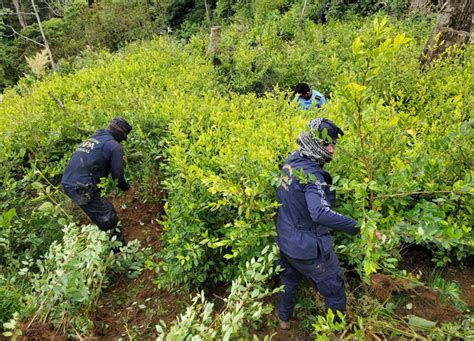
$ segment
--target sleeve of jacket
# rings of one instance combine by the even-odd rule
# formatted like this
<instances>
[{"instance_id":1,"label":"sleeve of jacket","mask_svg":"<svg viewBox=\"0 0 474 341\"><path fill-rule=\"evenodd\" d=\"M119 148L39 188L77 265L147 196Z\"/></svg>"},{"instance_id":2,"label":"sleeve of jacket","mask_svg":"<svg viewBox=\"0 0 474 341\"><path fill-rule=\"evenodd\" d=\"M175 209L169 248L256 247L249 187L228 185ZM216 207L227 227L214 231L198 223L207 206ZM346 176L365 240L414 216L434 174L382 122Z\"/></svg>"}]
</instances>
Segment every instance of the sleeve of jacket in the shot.
<instances>
[{"instance_id":1,"label":"sleeve of jacket","mask_svg":"<svg viewBox=\"0 0 474 341\"><path fill-rule=\"evenodd\" d=\"M118 187L123 190L127 190L131 187L125 179L124 170L124 153L123 146L117 143L117 146L112 150L111 155L110 164L111 174L112 178L118 180Z\"/></svg>"},{"instance_id":2,"label":"sleeve of jacket","mask_svg":"<svg viewBox=\"0 0 474 341\"><path fill-rule=\"evenodd\" d=\"M319 105L322 106L322 105L327 103L327 101L324 95L321 95L321 99L319 101Z\"/></svg>"},{"instance_id":3,"label":"sleeve of jacket","mask_svg":"<svg viewBox=\"0 0 474 341\"><path fill-rule=\"evenodd\" d=\"M357 225L357 221L348 217L342 215L331 209L331 208L319 179L317 183L311 183L305 186L305 197L310 214L313 221L323 226L336 230L355 235L359 233L359 229L355 227Z\"/></svg>"}]
</instances>

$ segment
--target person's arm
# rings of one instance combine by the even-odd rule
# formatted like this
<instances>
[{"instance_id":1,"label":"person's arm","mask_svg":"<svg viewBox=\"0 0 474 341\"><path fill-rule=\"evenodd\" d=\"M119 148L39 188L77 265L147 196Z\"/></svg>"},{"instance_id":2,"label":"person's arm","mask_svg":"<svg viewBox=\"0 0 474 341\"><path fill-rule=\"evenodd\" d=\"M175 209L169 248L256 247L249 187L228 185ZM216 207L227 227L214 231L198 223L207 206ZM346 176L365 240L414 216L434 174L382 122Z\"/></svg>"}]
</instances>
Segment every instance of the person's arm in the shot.
<instances>
[{"instance_id":1,"label":"person's arm","mask_svg":"<svg viewBox=\"0 0 474 341\"><path fill-rule=\"evenodd\" d=\"M110 162L111 175L113 179L118 179L118 187L124 191L129 190L130 186L126 180L124 174L124 153L123 146L117 143L117 146L112 150Z\"/></svg>"},{"instance_id":2,"label":"person's arm","mask_svg":"<svg viewBox=\"0 0 474 341\"><path fill-rule=\"evenodd\" d=\"M324 95L321 94L321 98L319 102L319 105L322 106L322 105L327 103L327 101Z\"/></svg>"},{"instance_id":3,"label":"person's arm","mask_svg":"<svg viewBox=\"0 0 474 341\"><path fill-rule=\"evenodd\" d=\"M321 108L322 105L327 103L325 96L321 93L315 90L313 90L313 96L316 103L316 106L319 108Z\"/></svg>"},{"instance_id":4,"label":"person's arm","mask_svg":"<svg viewBox=\"0 0 474 341\"><path fill-rule=\"evenodd\" d=\"M324 191L319 180L316 184L312 183L305 186L305 196L309 212L313 221L326 227L354 235L358 234L360 230L354 226L356 226L358 221L342 215L332 210L329 204Z\"/></svg>"}]
</instances>

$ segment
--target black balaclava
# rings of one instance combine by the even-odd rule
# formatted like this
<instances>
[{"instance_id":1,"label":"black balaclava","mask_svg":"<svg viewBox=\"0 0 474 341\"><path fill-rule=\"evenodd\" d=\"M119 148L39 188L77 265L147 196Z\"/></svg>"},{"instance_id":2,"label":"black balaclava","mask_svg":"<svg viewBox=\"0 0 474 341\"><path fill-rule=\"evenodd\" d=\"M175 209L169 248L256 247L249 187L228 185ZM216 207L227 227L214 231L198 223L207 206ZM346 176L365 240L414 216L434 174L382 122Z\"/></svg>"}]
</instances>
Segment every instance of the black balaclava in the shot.
<instances>
[{"instance_id":1,"label":"black balaclava","mask_svg":"<svg viewBox=\"0 0 474 341\"><path fill-rule=\"evenodd\" d=\"M328 143L336 144L339 136L343 136L344 134L341 129L336 126L331 120L324 118L317 118L312 120L308 123L309 131L303 131L297 139L298 148L300 155L309 158L309 159L322 165L331 161L332 159L332 154L327 151L324 145Z\"/></svg>"}]
</instances>

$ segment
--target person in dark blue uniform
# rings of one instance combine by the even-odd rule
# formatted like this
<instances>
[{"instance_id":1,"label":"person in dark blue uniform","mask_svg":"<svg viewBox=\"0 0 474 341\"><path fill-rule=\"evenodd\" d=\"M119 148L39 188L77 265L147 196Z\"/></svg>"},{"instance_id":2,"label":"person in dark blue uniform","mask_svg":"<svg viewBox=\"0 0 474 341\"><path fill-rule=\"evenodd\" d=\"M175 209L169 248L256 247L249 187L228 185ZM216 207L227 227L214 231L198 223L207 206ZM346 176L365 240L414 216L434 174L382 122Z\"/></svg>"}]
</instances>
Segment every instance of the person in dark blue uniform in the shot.
<instances>
[{"instance_id":1,"label":"person in dark blue uniform","mask_svg":"<svg viewBox=\"0 0 474 341\"><path fill-rule=\"evenodd\" d=\"M277 190L278 201L280 205L276 222L277 234L276 241L280 249L280 264L284 269L280 276L284 291L280 294L277 310L277 316L280 328L289 329L291 320L296 302L297 289L301 280L306 277L325 299L326 310L331 309L337 317L336 311L345 312L346 304L343 275L338 258L333 249L333 240L330 234L332 229L355 235L359 233L356 220L342 215L336 212L332 208L335 204L335 192L330 190L332 179L329 173L324 169L324 165L332 160L336 147L337 139L344 134L331 120L324 118L317 118L309 122L309 131L305 131L297 138L298 151L294 152L286 161L283 167L284 176L280 185Z\"/></svg>"},{"instance_id":2,"label":"person in dark blue uniform","mask_svg":"<svg viewBox=\"0 0 474 341\"><path fill-rule=\"evenodd\" d=\"M107 130L102 129L95 132L92 137L81 143L75 150L63 174L61 182L65 192L85 213L91 220L95 224L103 231L111 231L111 236L113 236L124 245L125 241L121 229L118 225L119 219L111 202L105 198L101 197L98 187L101 178L106 177L111 174L112 178L118 180L118 187L132 195L135 191L126 180L124 174L124 149L120 143L125 140L133 128L124 118L116 117L111 121Z\"/></svg>"}]
</instances>

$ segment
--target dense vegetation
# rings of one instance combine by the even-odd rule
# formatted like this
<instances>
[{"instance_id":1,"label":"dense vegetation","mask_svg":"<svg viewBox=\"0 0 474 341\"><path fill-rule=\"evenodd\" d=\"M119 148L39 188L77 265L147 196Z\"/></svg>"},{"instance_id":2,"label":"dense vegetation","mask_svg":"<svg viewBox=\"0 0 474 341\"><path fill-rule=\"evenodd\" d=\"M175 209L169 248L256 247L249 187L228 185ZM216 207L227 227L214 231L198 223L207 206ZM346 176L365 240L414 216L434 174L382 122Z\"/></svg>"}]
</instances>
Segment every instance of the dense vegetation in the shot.
<instances>
[{"instance_id":1,"label":"dense vegetation","mask_svg":"<svg viewBox=\"0 0 474 341\"><path fill-rule=\"evenodd\" d=\"M151 39L154 35L166 33L168 29L177 30L178 38L188 38L201 28L219 24L227 24L233 17L247 20L254 16L261 16L273 11L284 12L299 2L294 0L281 0L275 1L257 0L222 1L210 0L203 1L185 0L137 0L133 1L115 0L34 0L43 29L58 70L63 73L72 71L71 61L98 48L115 52L129 42L146 39ZM7 3L1 2L0 17L0 88L15 84L21 75L33 74L26 60L44 48L44 43L32 4L31 0L15 0ZM322 10L326 10L328 16L339 18L356 14L370 14L379 10L398 15L404 12L410 1L402 0L380 3L371 0L357 1L317 1L305 1L305 17L316 22L321 21L320 14ZM14 2L18 3L18 9L14 7Z\"/></svg>"},{"instance_id":2,"label":"dense vegetation","mask_svg":"<svg viewBox=\"0 0 474 341\"><path fill-rule=\"evenodd\" d=\"M258 2L258 7L232 6L223 1L215 9L216 17L226 14L219 51L212 60L206 53L209 32L194 26L190 43L159 36L148 42L134 42L116 52L90 52L75 61L70 60L66 71L42 76L40 83L32 77L22 78L16 86L5 90L0 109L1 161L0 228L0 319L5 322L16 316L5 328L14 330L17 322L33 317L48 322L70 334L88 335L91 329L90 313L111 266L110 242L95 230L85 226L79 234L77 215L58 187L61 174L76 144L117 115L127 118L135 128L126 145L129 174L144 200L159 200L158 191L166 190L163 248L159 255L148 255L147 266L158 270L157 284L167 288L199 288L233 280L227 304L249 306L242 315L232 310L219 321L220 329L201 328L209 323L211 307L201 295L169 332L171 338L195 333L205 339L237 335L245 321L258 321L270 309L248 303L271 293L263 284L273 275L274 243L275 192L282 162L295 148L295 140L310 117L325 115L341 125L346 133L329 168L335 176L340 211L363 222L362 235L354 238L336 234L338 251L346 266L353 266L364 281L377 271L400 275L397 266L402 245L414 243L432 250L436 265L462 261L472 255L473 170L472 165L472 46L421 70L418 57L434 22L429 18L413 16L399 20L379 15L363 18L353 14L347 20L330 20L326 26L311 21L322 5L308 6L306 19L301 19L301 6L292 6L290 1ZM302 112L293 102L290 87L303 79L330 97L329 104L318 112ZM424 332L439 338L450 336L465 337L469 331L460 324L423 327L415 323L389 330L369 319L380 335L414 335ZM69 55L77 42L79 52L86 43L72 38L77 27L68 25L67 16L44 25L64 25L64 43L55 44ZM136 252L139 247L132 243L117 261L122 272L141 265L148 252ZM146 24L131 40L121 34L117 42L94 33L93 37L116 45L107 47L116 51L125 41L145 38L154 30ZM361 318L372 312L357 311L351 318L359 324L350 331L360 336L366 326ZM349 328L350 323L338 327L323 318L314 322L313 330ZM107 22L97 7L83 16L84 22ZM386 236L383 244L377 243L372 236L376 228ZM121 6L132 18L143 18L145 13L134 13ZM66 111L56 104L55 98L64 104ZM387 306L377 306L390 316ZM105 1L102 6L119 6Z\"/></svg>"}]
</instances>

